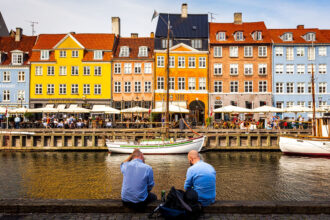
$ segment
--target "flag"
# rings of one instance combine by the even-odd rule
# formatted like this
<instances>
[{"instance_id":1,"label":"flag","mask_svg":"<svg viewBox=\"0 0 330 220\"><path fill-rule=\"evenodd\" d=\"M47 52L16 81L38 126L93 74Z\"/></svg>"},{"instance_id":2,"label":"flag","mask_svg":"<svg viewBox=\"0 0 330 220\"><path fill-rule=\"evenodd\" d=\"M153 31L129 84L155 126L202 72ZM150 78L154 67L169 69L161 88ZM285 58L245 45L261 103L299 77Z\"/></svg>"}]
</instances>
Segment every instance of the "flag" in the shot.
<instances>
[{"instance_id":1,"label":"flag","mask_svg":"<svg viewBox=\"0 0 330 220\"><path fill-rule=\"evenodd\" d=\"M8 112L8 108L6 106L5 116L7 117Z\"/></svg>"},{"instance_id":2,"label":"flag","mask_svg":"<svg viewBox=\"0 0 330 220\"><path fill-rule=\"evenodd\" d=\"M155 9L151 20L152 22L153 20L154 19L159 15L159 14Z\"/></svg>"},{"instance_id":3,"label":"flag","mask_svg":"<svg viewBox=\"0 0 330 220\"><path fill-rule=\"evenodd\" d=\"M151 105L150 105L148 113L150 114L151 112Z\"/></svg>"},{"instance_id":4,"label":"flag","mask_svg":"<svg viewBox=\"0 0 330 220\"><path fill-rule=\"evenodd\" d=\"M211 110L210 117L212 117L213 113L213 108L211 106Z\"/></svg>"}]
</instances>

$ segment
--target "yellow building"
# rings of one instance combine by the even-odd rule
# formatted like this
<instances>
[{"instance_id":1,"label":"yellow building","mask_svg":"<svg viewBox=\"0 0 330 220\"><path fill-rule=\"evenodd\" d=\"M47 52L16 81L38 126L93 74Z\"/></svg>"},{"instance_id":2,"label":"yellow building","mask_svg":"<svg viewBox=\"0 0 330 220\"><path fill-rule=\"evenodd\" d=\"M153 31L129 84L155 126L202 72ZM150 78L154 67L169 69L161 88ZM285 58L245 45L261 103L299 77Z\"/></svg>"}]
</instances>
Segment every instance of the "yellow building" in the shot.
<instances>
[{"instance_id":1,"label":"yellow building","mask_svg":"<svg viewBox=\"0 0 330 220\"><path fill-rule=\"evenodd\" d=\"M95 104L103 104L110 105L111 101L111 63L115 38L115 34L80 34L71 33L67 34L41 34L32 50L31 65L30 102L30 107L34 108L43 106L47 104L75 104L86 107L91 107Z\"/></svg>"},{"instance_id":2,"label":"yellow building","mask_svg":"<svg viewBox=\"0 0 330 220\"><path fill-rule=\"evenodd\" d=\"M170 55L169 64L170 68L169 79L169 83L170 103L181 107L188 108L190 111L189 117L191 121L195 121L201 123L203 123L208 112L208 70L207 66L208 60L208 51L202 51L191 47L183 43L180 43L170 48ZM166 74L167 58L166 49L162 49L160 50L155 50L155 64L156 68L155 75L155 102L156 108L166 102Z\"/></svg>"}]
</instances>

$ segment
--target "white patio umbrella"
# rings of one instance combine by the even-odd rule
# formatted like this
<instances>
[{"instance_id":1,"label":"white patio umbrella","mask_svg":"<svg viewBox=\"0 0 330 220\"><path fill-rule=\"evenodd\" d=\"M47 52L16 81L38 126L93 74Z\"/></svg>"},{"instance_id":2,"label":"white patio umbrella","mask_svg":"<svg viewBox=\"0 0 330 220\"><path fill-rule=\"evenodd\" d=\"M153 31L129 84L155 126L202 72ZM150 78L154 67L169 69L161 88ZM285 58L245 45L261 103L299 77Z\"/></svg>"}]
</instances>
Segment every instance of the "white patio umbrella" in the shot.
<instances>
[{"instance_id":1,"label":"white patio umbrella","mask_svg":"<svg viewBox=\"0 0 330 220\"><path fill-rule=\"evenodd\" d=\"M220 108L214 109L213 113L250 113L253 111L250 109L245 108L229 105L227 106L225 106Z\"/></svg>"},{"instance_id":2,"label":"white patio umbrella","mask_svg":"<svg viewBox=\"0 0 330 220\"><path fill-rule=\"evenodd\" d=\"M144 108L136 106L135 107L122 110L121 109L121 113L144 113L149 112L149 109Z\"/></svg>"},{"instance_id":3,"label":"white patio umbrella","mask_svg":"<svg viewBox=\"0 0 330 220\"><path fill-rule=\"evenodd\" d=\"M27 112L36 113L57 113L58 111L57 109L52 107L47 107L47 106L43 108L29 109L28 108Z\"/></svg>"},{"instance_id":4,"label":"white patio umbrella","mask_svg":"<svg viewBox=\"0 0 330 220\"><path fill-rule=\"evenodd\" d=\"M6 108L2 107L0 107L0 114L5 114L6 112Z\"/></svg>"},{"instance_id":5,"label":"white patio umbrella","mask_svg":"<svg viewBox=\"0 0 330 220\"><path fill-rule=\"evenodd\" d=\"M300 113L306 112L310 112L314 111L310 108L299 106L290 106L292 107L285 108L284 111L285 112Z\"/></svg>"},{"instance_id":6,"label":"white patio umbrella","mask_svg":"<svg viewBox=\"0 0 330 220\"><path fill-rule=\"evenodd\" d=\"M283 112L283 109L278 108L270 106L260 106L262 107L255 108L251 111L253 112L258 113L274 113Z\"/></svg>"},{"instance_id":7,"label":"white patio umbrella","mask_svg":"<svg viewBox=\"0 0 330 220\"><path fill-rule=\"evenodd\" d=\"M330 112L330 106L322 106L317 108L316 107L316 112Z\"/></svg>"},{"instance_id":8,"label":"white patio umbrella","mask_svg":"<svg viewBox=\"0 0 330 220\"><path fill-rule=\"evenodd\" d=\"M120 110L118 110L109 106L105 105L94 105L92 110L89 112L94 113L99 113L114 114L119 114L120 112Z\"/></svg>"},{"instance_id":9,"label":"white patio umbrella","mask_svg":"<svg viewBox=\"0 0 330 220\"><path fill-rule=\"evenodd\" d=\"M171 105L170 103L169 108L169 112L172 113L189 113L189 110L175 105ZM157 113L162 113L166 112L166 107L164 104L163 106L152 110L152 112Z\"/></svg>"},{"instance_id":10,"label":"white patio umbrella","mask_svg":"<svg viewBox=\"0 0 330 220\"><path fill-rule=\"evenodd\" d=\"M9 113L12 114L23 114L27 112L29 110L27 108L21 107L23 108L18 108L9 110Z\"/></svg>"},{"instance_id":11,"label":"white patio umbrella","mask_svg":"<svg viewBox=\"0 0 330 220\"><path fill-rule=\"evenodd\" d=\"M88 113L91 111L88 109L76 106L71 106L67 109L60 110L62 111L60 112L67 113Z\"/></svg>"}]
</instances>

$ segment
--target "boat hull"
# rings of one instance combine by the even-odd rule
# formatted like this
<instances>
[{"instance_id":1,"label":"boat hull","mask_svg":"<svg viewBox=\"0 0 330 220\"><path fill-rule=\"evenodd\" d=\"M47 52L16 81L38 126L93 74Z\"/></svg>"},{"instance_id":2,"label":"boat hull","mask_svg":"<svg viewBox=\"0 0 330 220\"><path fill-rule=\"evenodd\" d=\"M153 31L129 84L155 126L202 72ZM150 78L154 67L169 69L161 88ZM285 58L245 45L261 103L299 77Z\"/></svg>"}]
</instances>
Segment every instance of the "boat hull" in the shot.
<instances>
[{"instance_id":1,"label":"boat hull","mask_svg":"<svg viewBox=\"0 0 330 220\"><path fill-rule=\"evenodd\" d=\"M284 154L314 156L319 156L330 157L330 140L325 140L319 139L321 140L310 138L298 138L284 137L280 137L279 145L281 150Z\"/></svg>"},{"instance_id":2,"label":"boat hull","mask_svg":"<svg viewBox=\"0 0 330 220\"><path fill-rule=\"evenodd\" d=\"M183 154L187 153L192 150L195 150L199 152L202 148L204 143L205 138L204 136L196 138L178 142L161 144L152 145L148 144L134 145L133 143L121 142L112 142L108 140L106 142L108 149L111 153L118 153L129 154L133 152L136 148L140 149L144 154Z\"/></svg>"}]
</instances>

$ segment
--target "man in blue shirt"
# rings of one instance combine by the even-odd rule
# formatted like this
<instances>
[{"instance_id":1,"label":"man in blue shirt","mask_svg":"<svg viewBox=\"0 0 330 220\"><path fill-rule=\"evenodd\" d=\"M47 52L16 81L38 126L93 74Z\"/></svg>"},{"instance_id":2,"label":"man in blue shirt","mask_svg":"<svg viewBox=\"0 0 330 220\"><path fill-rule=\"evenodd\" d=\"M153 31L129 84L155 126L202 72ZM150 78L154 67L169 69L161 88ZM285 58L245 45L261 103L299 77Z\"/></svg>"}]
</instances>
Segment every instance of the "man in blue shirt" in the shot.
<instances>
[{"instance_id":1,"label":"man in blue shirt","mask_svg":"<svg viewBox=\"0 0 330 220\"><path fill-rule=\"evenodd\" d=\"M213 167L209 164L202 161L197 151L193 150L188 153L188 160L192 166L188 168L185 181L184 188L186 190L192 188L197 192L198 196L198 200L203 206L207 206L214 203L216 194L216 172Z\"/></svg>"},{"instance_id":2,"label":"man in blue shirt","mask_svg":"<svg viewBox=\"0 0 330 220\"><path fill-rule=\"evenodd\" d=\"M121 164L121 171L123 174L123 181L121 195L123 203L133 208L139 209L151 202L156 200L157 196L150 192L154 185L153 171L151 167L144 163L144 155L139 149L135 149L131 155Z\"/></svg>"}]
</instances>

